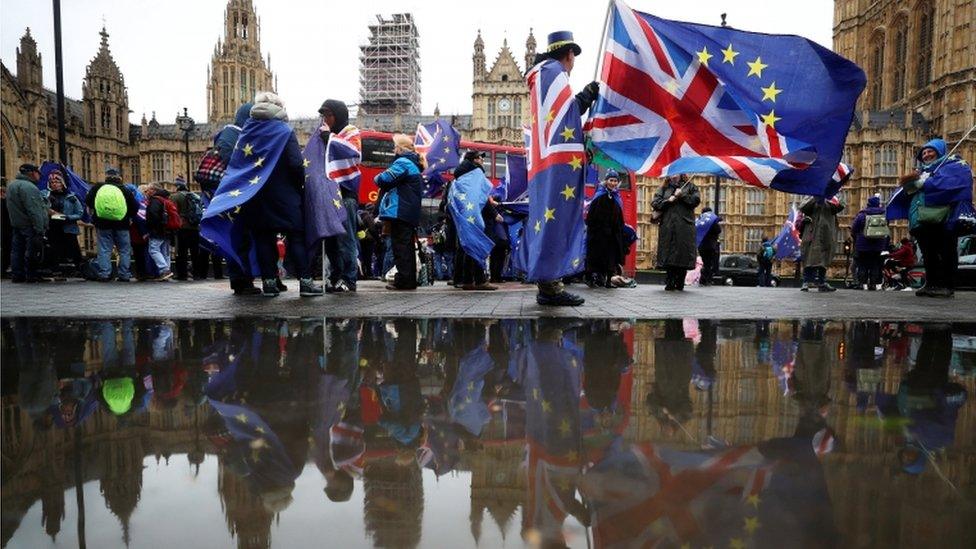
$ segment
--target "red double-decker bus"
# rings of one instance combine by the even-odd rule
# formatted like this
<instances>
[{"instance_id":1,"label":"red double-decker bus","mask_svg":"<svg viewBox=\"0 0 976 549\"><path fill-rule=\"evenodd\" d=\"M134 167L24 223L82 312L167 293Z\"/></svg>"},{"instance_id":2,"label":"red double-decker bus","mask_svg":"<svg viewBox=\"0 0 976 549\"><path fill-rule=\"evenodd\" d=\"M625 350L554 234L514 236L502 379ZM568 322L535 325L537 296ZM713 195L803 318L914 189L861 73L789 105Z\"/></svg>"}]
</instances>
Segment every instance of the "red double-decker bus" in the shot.
<instances>
[{"instance_id":1,"label":"red double-decker bus","mask_svg":"<svg viewBox=\"0 0 976 549\"><path fill-rule=\"evenodd\" d=\"M377 201L378 189L374 181L375 176L388 168L394 158L393 134L366 130L361 132L362 150L362 175L359 194L360 203L364 204ZM508 155L525 155L525 148L466 141L460 141L461 150L477 150L486 154L484 165L486 174L494 186L498 185L506 174ZM636 178L632 172L621 181L620 192L623 202L623 216L625 222L636 229L637 225L636 203ZM597 181L602 179L605 169L597 168L596 173L591 175L586 184L586 196L591 196L595 192ZM632 277L634 273L636 253L632 249L632 253L627 256L624 268L626 274ZM449 170L442 177L446 182L453 178Z\"/></svg>"}]
</instances>

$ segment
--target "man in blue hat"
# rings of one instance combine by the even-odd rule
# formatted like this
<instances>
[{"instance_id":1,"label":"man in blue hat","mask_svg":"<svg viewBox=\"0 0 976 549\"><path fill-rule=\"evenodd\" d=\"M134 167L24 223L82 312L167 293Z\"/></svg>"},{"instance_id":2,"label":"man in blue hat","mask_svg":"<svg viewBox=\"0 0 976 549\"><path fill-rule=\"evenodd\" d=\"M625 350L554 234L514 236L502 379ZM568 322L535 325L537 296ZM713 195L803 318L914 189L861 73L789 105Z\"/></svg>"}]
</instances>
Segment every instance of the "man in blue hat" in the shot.
<instances>
[{"instance_id":1,"label":"man in blue hat","mask_svg":"<svg viewBox=\"0 0 976 549\"><path fill-rule=\"evenodd\" d=\"M538 290L537 303L541 305L554 306L577 306L583 304L585 300L580 296L566 292L559 277L573 274L565 269L553 268L540 259L544 256L552 256L552 245L561 250L572 244L566 244L578 237L573 226L564 226L559 230L562 241L558 244L543 232L534 245L530 240L526 246L528 279L537 282ZM546 51L536 56L535 65L541 65L538 72L552 75L553 67L557 67L568 76L574 67L576 58L581 52L580 46L576 44L571 31L556 31L548 35L548 45ZM596 99L599 91L599 83L593 81L574 97L579 117L583 117ZM574 143L579 145L579 152L583 153L583 137L581 131L574 131L572 137L566 137L563 146ZM530 88L534 85L545 86L542 81L550 81L550 86L560 79L534 78L529 74ZM543 198L547 192L540 187L535 191L530 190L530 197ZM574 188L581 185L581 181L559 181L569 188ZM548 181L544 187L563 188L562 184L552 186L553 181ZM575 200L582 200L582 187ZM537 91L545 96L547 89L542 89ZM559 65L545 66L554 62ZM567 205L572 201L567 197ZM533 208L530 204L530 216ZM579 204L573 207L583 207ZM537 68L533 67L530 73Z\"/></svg>"}]
</instances>

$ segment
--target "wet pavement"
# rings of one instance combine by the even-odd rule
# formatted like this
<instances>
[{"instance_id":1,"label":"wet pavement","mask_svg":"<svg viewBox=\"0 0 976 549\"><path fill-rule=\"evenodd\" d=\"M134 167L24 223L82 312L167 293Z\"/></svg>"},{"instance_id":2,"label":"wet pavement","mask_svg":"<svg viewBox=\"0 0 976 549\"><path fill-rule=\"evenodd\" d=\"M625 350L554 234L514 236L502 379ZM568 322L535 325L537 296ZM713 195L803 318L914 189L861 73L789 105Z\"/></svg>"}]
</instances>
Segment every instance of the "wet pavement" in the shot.
<instances>
[{"instance_id":1,"label":"wet pavement","mask_svg":"<svg viewBox=\"0 0 976 549\"><path fill-rule=\"evenodd\" d=\"M228 320L73 320L5 318L0 322L2 372L2 542L5 547L312 547L488 547L510 546L633 547L976 547L976 412L976 323L756 320L409 319L292 319L251 317Z\"/></svg>"}]
</instances>

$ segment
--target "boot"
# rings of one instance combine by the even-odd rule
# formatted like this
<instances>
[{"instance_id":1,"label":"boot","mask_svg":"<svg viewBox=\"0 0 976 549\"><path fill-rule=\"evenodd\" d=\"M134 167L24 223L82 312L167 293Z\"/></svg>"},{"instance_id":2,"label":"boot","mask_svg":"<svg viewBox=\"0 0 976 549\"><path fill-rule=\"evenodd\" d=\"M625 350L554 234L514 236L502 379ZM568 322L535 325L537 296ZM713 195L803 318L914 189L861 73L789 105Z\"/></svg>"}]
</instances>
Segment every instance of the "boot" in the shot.
<instances>
[{"instance_id":1,"label":"boot","mask_svg":"<svg viewBox=\"0 0 976 549\"><path fill-rule=\"evenodd\" d=\"M288 291L288 287L284 284L280 277L279 277L275 279L275 281L276 287L279 292L286 292Z\"/></svg>"},{"instance_id":2,"label":"boot","mask_svg":"<svg viewBox=\"0 0 976 549\"><path fill-rule=\"evenodd\" d=\"M320 296L324 294L324 290L322 286L315 285L313 278L302 278L300 281L300 296L311 297Z\"/></svg>"},{"instance_id":3,"label":"boot","mask_svg":"<svg viewBox=\"0 0 976 549\"><path fill-rule=\"evenodd\" d=\"M278 287L278 279L262 279L263 292L263 296L268 297L276 297L280 294Z\"/></svg>"}]
</instances>

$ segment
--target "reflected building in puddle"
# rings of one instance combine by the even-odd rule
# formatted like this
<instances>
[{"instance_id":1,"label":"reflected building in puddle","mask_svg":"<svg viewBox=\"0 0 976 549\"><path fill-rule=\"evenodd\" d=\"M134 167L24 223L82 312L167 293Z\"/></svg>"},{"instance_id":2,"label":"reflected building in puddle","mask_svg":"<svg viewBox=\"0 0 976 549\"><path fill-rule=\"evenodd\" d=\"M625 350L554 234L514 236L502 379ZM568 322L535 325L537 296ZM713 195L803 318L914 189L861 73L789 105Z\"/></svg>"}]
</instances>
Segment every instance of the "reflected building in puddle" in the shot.
<instances>
[{"instance_id":1,"label":"reflected building in puddle","mask_svg":"<svg viewBox=\"0 0 976 549\"><path fill-rule=\"evenodd\" d=\"M382 320L75 321L59 326L19 318L2 322L3 403L2 542L15 547L43 537L78 536L65 528L65 517L76 517L78 487L95 481L104 506L118 520L118 543L153 543L130 525L136 511L160 509L160 493L144 494L143 484L177 466L196 476L214 455L212 498L193 504L222 512L228 537L241 547L268 547L336 528L362 531L361 544L408 548L439 539L489 545L518 536L525 542L582 545L586 534L597 547L645 543L762 545L954 546L976 541L966 525L976 518L976 414L969 397L976 388L976 326L872 322L671 320L646 322ZM297 526L280 518L308 505L325 505L322 524ZM429 511L443 491L430 489L434 479L450 487L454 523ZM336 523L327 511L337 505L361 506L362 524ZM89 531L113 528L92 512ZM306 500L297 484L310 482L318 499ZM309 461L319 473L301 475Z\"/></svg>"}]
</instances>

